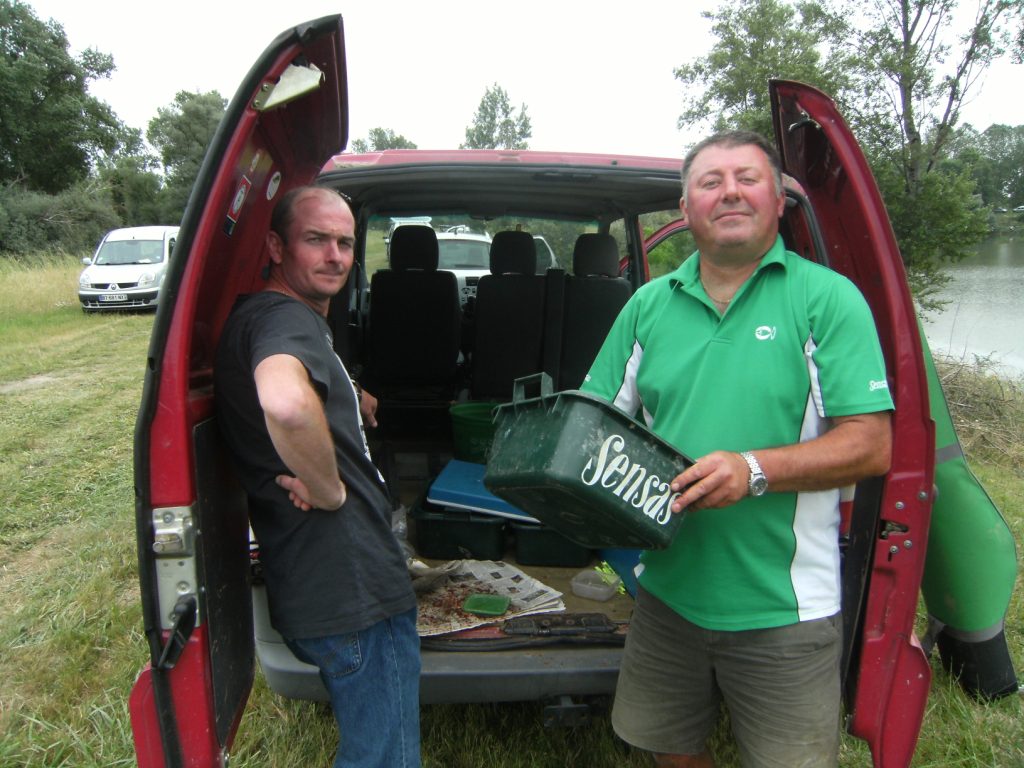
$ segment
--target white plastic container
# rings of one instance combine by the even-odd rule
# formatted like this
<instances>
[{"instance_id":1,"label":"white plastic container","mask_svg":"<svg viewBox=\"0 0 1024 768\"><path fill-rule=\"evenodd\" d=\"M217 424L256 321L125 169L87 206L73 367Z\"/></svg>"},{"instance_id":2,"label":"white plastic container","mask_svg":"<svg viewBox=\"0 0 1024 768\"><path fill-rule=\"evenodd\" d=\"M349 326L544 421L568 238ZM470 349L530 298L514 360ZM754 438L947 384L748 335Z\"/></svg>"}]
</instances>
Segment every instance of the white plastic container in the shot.
<instances>
[{"instance_id":1,"label":"white plastic container","mask_svg":"<svg viewBox=\"0 0 1024 768\"><path fill-rule=\"evenodd\" d=\"M616 575L603 573L593 569L579 571L571 580L572 593L581 597L598 601L606 601L615 595L621 583L621 579Z\"/></svg>"}]
</instances>

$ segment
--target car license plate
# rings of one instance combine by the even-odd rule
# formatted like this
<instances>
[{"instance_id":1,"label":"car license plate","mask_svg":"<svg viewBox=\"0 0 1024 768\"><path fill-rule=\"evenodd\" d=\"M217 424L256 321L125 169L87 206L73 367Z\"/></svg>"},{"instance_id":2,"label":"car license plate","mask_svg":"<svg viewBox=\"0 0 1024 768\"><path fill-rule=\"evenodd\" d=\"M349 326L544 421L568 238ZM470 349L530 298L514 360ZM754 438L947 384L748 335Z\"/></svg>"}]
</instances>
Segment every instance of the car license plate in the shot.
<instances>
[{"instance_id":1,"label":"car license plate","mask_svg":"<svg viewBox=\"0 0 1024 768\"><path fill-rule=\"evenodd\" d=\"M124 293L110 293L108 294L103 294L99 295L99 302L123 302L127 301L128 296Z\"/></svg>"}]
</instances>

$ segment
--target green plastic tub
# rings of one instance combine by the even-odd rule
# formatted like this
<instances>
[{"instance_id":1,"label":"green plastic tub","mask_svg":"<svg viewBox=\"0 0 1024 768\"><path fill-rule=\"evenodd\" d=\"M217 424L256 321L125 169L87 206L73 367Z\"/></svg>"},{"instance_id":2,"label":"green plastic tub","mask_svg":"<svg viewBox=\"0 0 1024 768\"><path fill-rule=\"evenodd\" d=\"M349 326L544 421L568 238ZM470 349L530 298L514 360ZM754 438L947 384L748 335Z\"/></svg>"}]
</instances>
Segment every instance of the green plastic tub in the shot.
<instances>
[{"instance_id":1,"label":"green plastic tub","mask_svg":"<svg viewBox=\"0 0 1024 768\"><path fill-rule=\"evenodd\" d=\"M485 463L495 430L494 420L494 410L499 404L495 402L473 401L454 404L450 408L453 436L453 454L456 459L476 463Z\"/></svg>"},{"instance_id":2,"label":"green plastic tub","mask_svg":"<svg viewBox=\"0 0 1024 768\"><path fill-rule=\"evenodd\" d=\"M599 398L574 390L552 393L550 378L545 375L515 381L513 401L498 408L495 434L483 483L490 491L586 548L619 547L653 549L668 547L684 515L670 512L675 495L668 486L673 478L693 463L690 459L621 411ZM525 398L526 386L540 382L540 396Z\"/></svg>"}]
</instances>

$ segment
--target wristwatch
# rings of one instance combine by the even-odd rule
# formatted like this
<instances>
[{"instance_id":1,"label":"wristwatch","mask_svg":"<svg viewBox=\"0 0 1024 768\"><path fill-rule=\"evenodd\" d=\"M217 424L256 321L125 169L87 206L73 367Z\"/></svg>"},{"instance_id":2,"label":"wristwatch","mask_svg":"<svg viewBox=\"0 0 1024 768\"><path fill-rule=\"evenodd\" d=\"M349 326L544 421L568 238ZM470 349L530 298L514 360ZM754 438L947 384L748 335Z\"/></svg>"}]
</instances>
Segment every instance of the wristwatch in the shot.
<instances>
[{"instance_id":1,"label":"wristwatch","mask_svg":"<svg viewBox=\"0 0 1024 768\"><path fill-rule=\"evenodd\" d=\"M750 476L748 486L748 492L750 496L758 497L765 493L768 485L767 480L757 460L753 454L749 452L743 452L739 454L746 462L750 470Z\"/></svg>"}]
</instances>

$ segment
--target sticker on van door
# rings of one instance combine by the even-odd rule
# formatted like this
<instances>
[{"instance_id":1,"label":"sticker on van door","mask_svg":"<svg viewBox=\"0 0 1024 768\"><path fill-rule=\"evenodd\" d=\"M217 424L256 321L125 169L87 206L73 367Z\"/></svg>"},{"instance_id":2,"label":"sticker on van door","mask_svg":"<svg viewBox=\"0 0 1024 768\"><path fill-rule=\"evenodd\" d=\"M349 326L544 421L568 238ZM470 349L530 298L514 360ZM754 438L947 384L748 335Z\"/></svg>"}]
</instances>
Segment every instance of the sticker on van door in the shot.
<instances>
[{"instance_id":1,"label":"sticker on van door","mask_svg":"<svg viewBox=\"0 0 1024 768\"><path fill-rule=\"evenodd\" d=\"M266 191L266 198L269 202L275 197L280 186L282 175L280 172L275 172L271 177L268 183Z\"/></svg>"},{"instance_id":2,"label":"sticker on van door","mask_svg":"<svg viewBox=\"0 0 1024 768\"><path fill-rule=\"evenodd\" d=\"M240 181L227 216L224 229L225 233L230 236L238 220L241 209L252 185L252 182L247 177L243 175Z\"/></svg>"}]
</instances>

